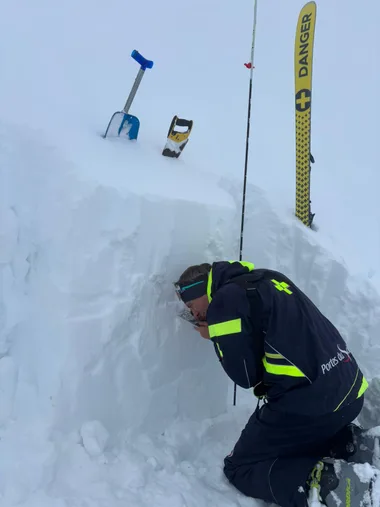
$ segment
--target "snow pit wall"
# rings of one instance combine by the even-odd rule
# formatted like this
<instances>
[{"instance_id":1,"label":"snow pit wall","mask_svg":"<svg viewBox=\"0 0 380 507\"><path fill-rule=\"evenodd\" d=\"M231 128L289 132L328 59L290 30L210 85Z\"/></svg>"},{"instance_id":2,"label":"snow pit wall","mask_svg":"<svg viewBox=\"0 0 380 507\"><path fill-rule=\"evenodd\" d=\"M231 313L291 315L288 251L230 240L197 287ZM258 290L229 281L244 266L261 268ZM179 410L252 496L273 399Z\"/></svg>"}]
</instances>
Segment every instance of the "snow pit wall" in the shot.
<instances>
[{"instance_id":1,"label":"snow pit wall","mask_svg":"<svg viewBox=\"0 0 380 507\"><path fill-rule=\"evenodd\" d=\"M153 432L160 432L179 415L200 421L224 411L228 381L215 360L212 348L195 334L190 325L176 318L178 304L172 284L187 265L216 257L231 257L232 249L227 250L218 237L225 239L225 245L233 245L231 221L234 215L228 207L218 207L134 194L88 181L79 181L76 172L58 151L42 145L37 136L8 136L4 133L1 155L3 197L1 201L1 272L2 294L1 303L0 378L8 378L1 386L6 392L0 404L0 423L4 424L11 418L41 419L63 432L79 429L85 421L100 421L113 438L125 429Z\"/></svg>"},{"instance_id":2,"label":"snow pit wall","mask_svg":"<svg viewBox=\"0 0 380 507\"><path fill-rule=\"evenodd\" d=\"M216 359L212 346L198 337L189 325L178 321L172 283L188 264L237 257L240 222L240 186L222 179L219 186L236 202L236 208L181 200L134 194L90 181L79 181L72 168L57 151L38 145L35 139L19 139L11 138L1 149L2 184L0 252L1 301L0 376L3 391L0 406L0 424L5 425L12 419L29 424L37 419L62 432L78 430L88 421L99 421L109 433L111 443L125 430L159 433L176 417L186 417L198 421L220 414L232 400L227 396L230 384ZM249 184L246 214L244 257L258 266L282 270L301 287L342 332L368 378L376 376L379 354L379 295L367 280L353 280L344 264L318 244L318 234L305 228L290 216L281 219L261 192Z\"/></svg>"}]
</instances>

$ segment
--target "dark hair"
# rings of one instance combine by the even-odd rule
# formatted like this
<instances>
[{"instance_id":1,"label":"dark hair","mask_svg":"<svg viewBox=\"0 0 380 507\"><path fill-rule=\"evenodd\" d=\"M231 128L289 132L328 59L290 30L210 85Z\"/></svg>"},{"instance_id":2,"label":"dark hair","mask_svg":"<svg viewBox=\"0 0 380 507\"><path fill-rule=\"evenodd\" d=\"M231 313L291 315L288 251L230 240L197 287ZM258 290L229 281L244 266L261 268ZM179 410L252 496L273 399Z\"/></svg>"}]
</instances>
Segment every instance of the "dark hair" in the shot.
<instances>
[{"instance_id":1,"label":"dark hair","mask_svg":"<svg viewBox=\"0 0 380 507\"><path fill-rule=\"evenodd\" d=\"M181 275L179 279L174 285L184 285L192 282L206 275L210 272L212 266L208 263L203 263L198 265L193 265L187 268Z\"/></svg>"}]
</instances>

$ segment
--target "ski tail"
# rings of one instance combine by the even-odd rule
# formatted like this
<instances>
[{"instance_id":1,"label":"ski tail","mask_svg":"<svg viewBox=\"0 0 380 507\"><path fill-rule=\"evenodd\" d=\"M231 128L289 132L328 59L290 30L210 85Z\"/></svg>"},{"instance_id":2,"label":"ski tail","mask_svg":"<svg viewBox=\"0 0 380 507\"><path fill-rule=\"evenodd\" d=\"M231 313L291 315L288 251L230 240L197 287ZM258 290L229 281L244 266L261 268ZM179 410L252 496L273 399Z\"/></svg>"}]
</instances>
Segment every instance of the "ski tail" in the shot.
<instances>
[{"instance_id":1,"label":"ski tail","mask_svg":"<svg viewBox=\"0 0 380 507\"><path fill-rule=\"evenodd\" d=\"M295 49L295 114L296 136L296 216L307 226L311 226L314 215L311 213L310 200L311 124L312 86L312 74L313 56L314 38L316 18L316 3L312 1L304 5L299 15L296 32Z\"/></svg>"}]
</instances>

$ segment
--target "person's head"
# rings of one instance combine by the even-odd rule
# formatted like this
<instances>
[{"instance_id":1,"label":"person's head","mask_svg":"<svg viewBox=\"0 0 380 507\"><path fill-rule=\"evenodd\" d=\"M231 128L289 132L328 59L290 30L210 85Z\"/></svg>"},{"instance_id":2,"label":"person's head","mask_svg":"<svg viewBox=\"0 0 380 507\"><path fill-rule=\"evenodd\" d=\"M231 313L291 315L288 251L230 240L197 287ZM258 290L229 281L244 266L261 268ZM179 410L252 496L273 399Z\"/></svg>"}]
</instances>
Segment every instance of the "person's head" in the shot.
<instances>
[{"instance_id":1,"label":"person's head","mask_svg":"<svg viewBox=\"0 0 380 507\"><path fill-rule=\"evenodd\" d=\"M208 276L211 269L211 265L207 263L203 263L203 264L191 266L184 271L177 282L174 284L179 297L186 305L190 310L195 318L200 321L205 321L209 303L207 295L207 290Z\"/></svg>"}]
</instances>

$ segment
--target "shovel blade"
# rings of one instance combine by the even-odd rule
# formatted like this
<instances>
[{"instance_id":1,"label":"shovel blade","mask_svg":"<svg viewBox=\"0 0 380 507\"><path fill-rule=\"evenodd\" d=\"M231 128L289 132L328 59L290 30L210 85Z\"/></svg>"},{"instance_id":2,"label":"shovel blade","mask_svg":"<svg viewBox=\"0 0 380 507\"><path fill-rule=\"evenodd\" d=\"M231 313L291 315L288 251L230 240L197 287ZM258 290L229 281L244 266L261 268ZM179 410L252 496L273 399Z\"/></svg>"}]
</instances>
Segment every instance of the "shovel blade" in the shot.
<instances>
[{"instance_id":1,"label":"shovel blade","mask_svg":"<svg viewBox=\"0 0 380 507\"><path fill-rule=\"evenodd\" d=\"M130 140L137 139L140 124L139 119L135 116L123 113L124 112L115 112L112 116L110 120L105 133L103 137L114 137L127 136Z\"/></svg>"}]
</instances>

